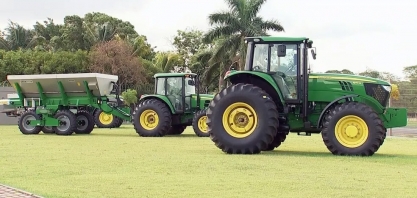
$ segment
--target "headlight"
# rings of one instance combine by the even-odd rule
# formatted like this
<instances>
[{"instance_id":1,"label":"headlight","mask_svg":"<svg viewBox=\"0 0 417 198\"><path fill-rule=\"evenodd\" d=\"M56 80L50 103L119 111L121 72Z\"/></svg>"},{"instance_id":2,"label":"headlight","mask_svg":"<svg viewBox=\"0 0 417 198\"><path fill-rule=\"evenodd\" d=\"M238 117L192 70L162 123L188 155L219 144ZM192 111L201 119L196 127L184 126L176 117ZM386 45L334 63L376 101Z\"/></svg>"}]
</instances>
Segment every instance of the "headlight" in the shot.
<instances>
[{"instance_id":1,"label":"headlight","mask_svg":"<svg viewBox=\"0 0 417 198\"><path fill-rule=\"evenodd\" d=\"M391 92L391 86L389 85L382 85L382 86L386 91Z\"/></svg>"}]
</instances>

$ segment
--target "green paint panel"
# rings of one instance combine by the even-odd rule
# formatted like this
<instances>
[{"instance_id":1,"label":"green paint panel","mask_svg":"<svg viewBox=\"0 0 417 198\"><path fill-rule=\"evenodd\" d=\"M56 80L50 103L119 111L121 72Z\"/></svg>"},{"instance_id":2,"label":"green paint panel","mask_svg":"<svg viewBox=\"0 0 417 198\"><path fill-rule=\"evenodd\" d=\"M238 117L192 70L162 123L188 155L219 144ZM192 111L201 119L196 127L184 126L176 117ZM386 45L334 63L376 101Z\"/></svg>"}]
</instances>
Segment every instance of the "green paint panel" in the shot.
<instances>
[{"instance_id":1,"label":"green paint panel","mask_svg":"<svg viewBox=\"0 0 417 198\"><path fill-rule=\"evenodd\" d=\"M387 108L385 113L383 114L381 114L383 118L385 127L388 128L402 127L407 126L407 110L404 108Z\"/></svg>"},{"instance_id":2,"label":"green paint panel","mask_svg":"<svg viewBox=\"0 0 417 198\"><path fill-rule=\"evenodd\" d=\"M270 36L266 36L264 37L248 37L245 39L259 39L263 41L272 42L299 42L309 39L306 37L278 37Z\"/></svg>"},{"instance_id":3,"label":"green paint panel","mask_svg":"<svg viewBox=\"0 0 417 198\"><path fill-rule=\"evenodd\" d=\"M165 77L182 77L188 75L195 76L198 74L192 73L158 73L154 75L154 78Z\"/></svg>"}]
</instances>

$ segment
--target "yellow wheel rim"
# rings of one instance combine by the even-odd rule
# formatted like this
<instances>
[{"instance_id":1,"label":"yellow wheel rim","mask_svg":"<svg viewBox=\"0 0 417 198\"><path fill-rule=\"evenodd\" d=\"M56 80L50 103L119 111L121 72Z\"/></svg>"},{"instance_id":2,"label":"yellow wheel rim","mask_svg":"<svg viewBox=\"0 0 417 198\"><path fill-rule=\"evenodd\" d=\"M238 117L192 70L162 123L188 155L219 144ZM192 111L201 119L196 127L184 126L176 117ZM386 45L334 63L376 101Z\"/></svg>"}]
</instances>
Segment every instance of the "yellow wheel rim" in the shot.
<instances>
[{"instance_id":1,"label":"yellow wheel rim","mask_svg":"<svg viewBox=\"0 0 417 198\"><path fill-rule=\"evenodd\" d=\"M112 123L113 121L113 116L112 114L108 114L104 112L101 112L99 115L99 119L100 123L102 123L104 125L108 125Z\"/></svg>"},{"instance_id":2,"label":"yellow wheel rim","mask_svg":"<svg viewBox=\"0 0 417 198\"><path fill-rule=\"evenodd\" d=\"M365 121L361 118L357 116L352 115L348 115L340 119L337 123L335 127L335 134L336 138L339 142L341 144L346 147L351 148L356 148L364 144L367 139L369 135L368 127Z\"/></svg>"},{"instance_id":3,"label":"yellow wheel rim","mask_svg":"<svg viewBox=\"0 0 417 198\"><path fill-rule=\"evenodd\" d=\"M227 133L233 137L239 138L243 138L247 137L253 133L257 125L258 119L257 115L254 109L249 105L245 103L241 102L236 102L227 107L223 114L222 120L223 126Z\"/></svg>"},{"instance_id":4,"label":"yellow wheel rim","mask_svg":"<svg viewBox=\"0 0 417 198\"><path fill-rule=\"evenodd\" d=\"M201 131L205 133L207 133L208 129L207 122L206 124L207 118L207 116L203 116L199 118L198 123L198 127L200 130Z\"/></svg>"},{"instance_id":5,"label":"yellow wheel rim","mask_svg":"<svg viewBox=\"0 0 417 198\"><path fill-rule=\"evenodd\" d=\"M159 118L157 114L154 110L145 110L140 116L140 123L142 127L146 130L152 130L156 128L158 126L159 122Z\"/></svg>"}]
</instances>

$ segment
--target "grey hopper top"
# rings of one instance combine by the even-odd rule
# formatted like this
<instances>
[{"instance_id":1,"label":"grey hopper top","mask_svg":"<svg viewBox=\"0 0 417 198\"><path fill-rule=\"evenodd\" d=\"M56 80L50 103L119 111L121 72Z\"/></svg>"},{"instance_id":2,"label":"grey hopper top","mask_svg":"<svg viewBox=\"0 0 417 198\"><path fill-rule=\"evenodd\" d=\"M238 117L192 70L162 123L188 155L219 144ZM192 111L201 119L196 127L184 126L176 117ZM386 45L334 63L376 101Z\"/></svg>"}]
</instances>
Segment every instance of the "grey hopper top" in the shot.
<instances>
[{"instance_id":1,"label":"grey hopper top","mask_svg":"<svg viewBox=\"0 0 417 198\"><path fill-rule=\"evenodd\" d=\"M58 80L62 83L65 91L68 96L87 96L86 91L83 85L83 81L86 81L90 90L91 90L94 96L108 96L110 93L113 87L112 81L117 82L119 77L115 75L102 74L98 73L76 73L74 74L50 74L28 75L8 75L7 79L12 86L17 83L21 86L22 91L26 98L39 98L39 92L36 83L39 82L43 89L44 93L47 97L60 97L60 90L58 84Z\"/></svg>"}]
</instances>

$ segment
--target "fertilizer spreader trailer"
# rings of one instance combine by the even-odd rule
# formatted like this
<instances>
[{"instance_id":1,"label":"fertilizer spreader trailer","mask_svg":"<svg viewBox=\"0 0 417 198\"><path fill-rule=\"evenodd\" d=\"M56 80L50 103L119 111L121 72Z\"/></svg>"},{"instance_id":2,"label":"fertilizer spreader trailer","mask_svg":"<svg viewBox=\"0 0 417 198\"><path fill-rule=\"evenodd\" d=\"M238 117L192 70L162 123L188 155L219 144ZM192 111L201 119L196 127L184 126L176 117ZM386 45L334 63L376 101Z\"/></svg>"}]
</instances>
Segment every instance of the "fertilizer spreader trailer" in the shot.
<instances>
[{"instance_id":1,"label":"fertilizer spreader trailer","mask_svg":"<svg viewBox=\"0 0 417 198\"><path fill-rule=\"evenodd\" d=\"M48 132L54 131L57 135L70 135L74 132L78 134L90 134L94 128L94 120L90 112L83 110L87 107L93 107L120 118L124 120L130 120L130 108L123 105L119 98L117 86L118 76L95 73L79 73L75 74L53 74L31 75L8 75L7 79L17 92L16 98L9 98L8 104L18 109L21 115L18 121L19 130L24 134L37 134L41 131ZM113 105L109 104L109 95L116 92L117 105Z\"/></svg>"}]
</instances>

